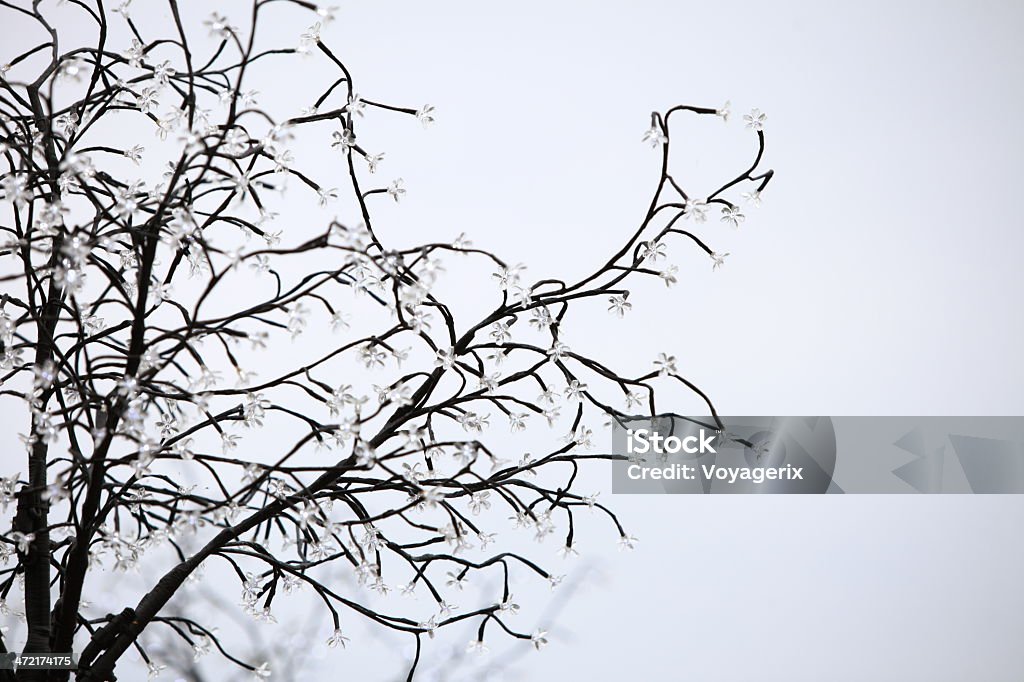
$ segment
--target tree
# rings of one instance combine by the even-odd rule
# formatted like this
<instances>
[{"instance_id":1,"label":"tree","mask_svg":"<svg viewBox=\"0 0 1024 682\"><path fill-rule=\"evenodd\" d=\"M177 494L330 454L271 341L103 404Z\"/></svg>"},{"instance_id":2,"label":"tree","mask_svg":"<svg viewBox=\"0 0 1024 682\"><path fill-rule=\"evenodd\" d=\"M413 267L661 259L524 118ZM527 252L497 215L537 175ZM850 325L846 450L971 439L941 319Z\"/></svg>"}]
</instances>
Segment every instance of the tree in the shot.
<instances>
[{"instance_id":1,"label":"tree","mask_svg":"<svg viewBox=\"0 0 1024 682\"><path fill-rule=\"evenodd\" d=\"M678 268L664 264L668 242L688 239L719 267L724 260L699 235L712 208L734 227L745 219L732 192L756 202L773 173L761 170L764 116L755 110L745 118L759 143L753 164L704 199L689 196L669 171L670 122L683 115L728 119L730 109L679 106L654 114L644 140L660 151L661 171L650 205L614 254L579 281L527 280L524 270L460 237L403 248L384 242L371 219L375 202L402 200L403 182L378 182L377 140L357 132L365 115L405 115L430 125L434 109L397 106L361 97L343 60L319 36L334 12L301 0L256 0L242 28L214 12L205 22L207 38L168 0L170 23L145 36L125 3L108 12L101 1L71 0L65 10L93 28L91 42L71 48L39 3L1 1L5 22L27 21L45 38L3 67L0 83L0 282L0 395L7 415L24 406L26 474L14 473L0 483L0 501L14 516L1 538L0 611L12 613L11 594L24 593L25 653L81 651L77 680L113 680L116 663L133 647L150 662L139 633L164 627L200 654L213 648L260 679L270 676L270 662L245 661L223 649L211 622L164 608L187 580L214 563L237 577L246 607L257 618L271 618L273 600L301 586L315 594L333 625L332 645L346 644L341 617L361 617L415 639L414 677L421 645L437 629L458 622L478 622L474 649L498 631L541 647L546 636L511 626L510 573L526 572L555 585L560 578L523 553L504 550L488 527L499 507L541 539L556 533L572 553L577 513L588 508L605 516L625 547L634 542L609 507L573 488L580 466L613 457L594 451L594 421L656 411L655 384L675 381L711 403L666 354L643 376L627 377L563 342L571 310L599 304L619 318L631 310L629 283L641 277L676 283ZM274 82L262 108L252 82L263 63L303 56L328 64L335 73L300 115L274 114ZM484 313L465 319L436 292L444 269L474 260L490 263L493 299ZM427 597L436 613L425 619L366 607L360 593L341 593L321 577L329 567L345 567L366 587L383 593L398 584ZM106 617L88 616L83 603L99 572L143 565L151 581L138 599ZM256 28L283 8L316 16L297 47L261 46ZM338 171L322 178L299 170L290 145L301 135L331 143ZM487 603L456 610L451 600L467 578L481 572L500 576L502 590ZM569 430L538 457L513 455L515 435L540 421ZM350 217L314 228L295 206L348 200ZM295 435L290 447L271 450L254 433L262 427ZM67 679L68 672L22 670L19 680ZM142 122L156 134L150 154L132 133ZM288 338L312 337L317 352L289 352ZM137 179L161 157L167 162L153 185Z\"/></svg>"}]
</instances>

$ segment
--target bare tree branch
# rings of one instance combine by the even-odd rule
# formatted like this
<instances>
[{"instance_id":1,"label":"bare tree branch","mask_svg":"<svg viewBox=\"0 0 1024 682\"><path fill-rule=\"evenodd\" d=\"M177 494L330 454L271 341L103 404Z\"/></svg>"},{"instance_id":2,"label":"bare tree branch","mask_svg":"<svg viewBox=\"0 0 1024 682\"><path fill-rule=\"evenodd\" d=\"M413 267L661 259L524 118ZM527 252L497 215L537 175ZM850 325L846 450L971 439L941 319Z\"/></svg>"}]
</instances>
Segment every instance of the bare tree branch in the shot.
<instances>
[{"instance_id":1,"label":"bare tree branch","mask_svg":"<svg viewBox=\"0 0 1024 682\"><path fill-rule=\"evenodd\" d=\"M345 645L342 620L358 616L416 641L409 679L435 629L463 622L476 625L475 649L499 633L543 647L545 635L511 625L510 575L524 573L556 585L560 579L530 556L495 545L490 525L499 509L541 539L558 534L571 554L579 511L596 510L626 547L634 542L609 508L575 489L579 467L615 457L594 451L594 427L604 420L657 412L656 386L676 383L715 409L705 393L679 373L674 356L662 355L648 374L625 376L600 359L568 347L564 330L580 307L601 305L620 318L632 308L629 287L642 278L674 285L679 271L663 261L677 236L707 254L716 269L724 260L708 243L705 219L713 207L734 227L744 220L733 191L757 203L773 172L760 170L765 143L760 112L745 117L758 143L752 164L702 200L689 195L669 171L672 117L728 118L728 109L679 106L653 114L645 140L661 151L660 174L647 210L610 257L578 281L527 280L524 268L459 238L395 249L374 226L374 207L404 195L402 180L380 183L378 140L358 133L363 116L407 116L429 126L435 111L361 98L343 58L319 36L332 11L298 0L255 0L243 26L214 13L205 23L209 39L182 17L177 0L167 0L173 25L151 39L134 23L127 2L111 10L98 0L68 2L96 36L88 46L66 46L41 3L0 0L0 13L32 23L48 38L5 64L0 81L0 392L6 410L25 407L27 471L0 482L2 507L17 498L12 530L1 537L0 599L23 588L28 653L81 651L77 680L109 680L130 648L159 673L139 636L148 628L164 628L200 654L210 649L259 678L268 676L272 662L247 661L224 648L214 627L182 601L166 607L190 577L213 563L238 578L245 610L258 619L271 618L274 599L302 585L314 592L333 628L330 645ZM301 112L281 119L274 106L260 107L253 83L274 59L283 75L303 56L335 70ZM98 620L83 605L104 559L117 571L144 564L162 573L137 602ZM487 312L468 317L434 285L469 259L495 268L491 282L464 282L492 302ZM297 46L265 47L257 32L274 4L317 15ZM385 593L395 584L427 596L437 608L428 619L369 606L364 589ZM288 204L348 202L356 219L312 228L301 214L277 216L273 210L287 186ZM289 144L301 135L328 142L336 154L333 174L300 169ZM156 133L154 156L167 160L164 174L150 187L136 179L145 150L128 131L139 125ZM501 595L455 611L458 589L477 573L500 577ZM539 456L512 454L519 431L569 425ZM318 326L336 328L340 337L307 354L288 353L287 339L320 334ZM344 590L321 577L329 567L351 571L363 588ZM23 670L18 680L67 680L67 672Z\"/></svg>"}]
</instances>

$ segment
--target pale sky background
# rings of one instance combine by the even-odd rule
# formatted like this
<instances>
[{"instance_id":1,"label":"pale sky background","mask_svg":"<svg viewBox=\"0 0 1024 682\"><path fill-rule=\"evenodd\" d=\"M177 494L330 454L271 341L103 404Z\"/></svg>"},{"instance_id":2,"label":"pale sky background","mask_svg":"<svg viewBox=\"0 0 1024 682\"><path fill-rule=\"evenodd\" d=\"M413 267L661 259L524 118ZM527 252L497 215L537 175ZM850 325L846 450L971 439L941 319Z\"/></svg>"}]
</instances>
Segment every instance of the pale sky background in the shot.
<instances>
[{"instance_id":1,"label":"pale sky background","mask_svg":"<svg viewBox=\"0 0 1024 682\"><path fill-rule=\"evenodd\" d=\"M389 97L437 105L440 118L417 151L404 146L397 164L411 191L393 219L394 229L460 231L541 273L590 264L636 223L645 205L658 162L639 140L649 111L682 102L714 107L729 98L737 115L755 106L768 113L766 164L778 171L760 207L736 233L723 227L714 246L733 255L719 273L694 258L673 295L637 301L624 352L623 339L607 337L607 348L645 362L669 348L725 414L1023 414L1024 410L1024 323L1020 314L1022 221L1018 213L1024 131L1019 120L1024 97L1024 5L1015 2L785 3L715 2L551 3L529 1L511 4L451 2L345 4L338 27L354 69ZM574 637L516 661L517 679L790 680L1012 680L1024 675L1024 657L1016 643L1024 633L1024 543L1018 530L1024 503L1019 497L684 498L646 496L613 500L642 542L635 554L599 556L602 579L586 582L559 622ZM710 120L682 142L697 158L681 159L696 183L737 167L752 148L735 123L723 129Z\"/></svg>"},{"instance_id":2,"label":"pale sky background","mask_svg":"<svg viewBox=\"0 0 1024 682\"><path fill-rule=\"evenodd\" d=\"M917 414L1020 414L1024 406L1023 322L1013 303L1021 290L1020 255L1024 240L1016 210L1024 129L1019 123L1024 63L1019 37L1024 9L1019 3L668 3L526 2L505 5L451 2L345 4L336 31L364 91L413 103L429 101L439 108L439 122L415 149L402 142L386 170L404 176L410 188L407 203L393 211L395 230L467 231L480 242L543 273L576 259L581 270L637 223L657 169L655 154L639 142L649 111L682 102L714 107L731 99L737 117L754 106L768 113L766 163L778 171L760 211L753 211L737 234L723 228L714 245L733 254L723 272L691 272L669 303L711 322L714 331L675 339L681 328L650 332L667 310L643 305L631 320L638 354L645 358L672 346L695 379L712 388L721 410L734 413ZM752 146L737 126L723 130L708 122L683 141L687 174L709 184L746 161Z\"/></svg>"},{"instance_id":3,"label":"pale sky background","mask_svg":"<svg viewBox=\"0 0 1024 682\"><path fill-rule=\"evenodd\" d=\"M612 335L578 326L573 334L597 353L643 369L662 350L677 355L683 372L709 392L722 414L1024 414L1020 190L1024 96L1024 5L1018 2L858 3L605 2L527 0L503 4L437 0L430 2L345 2L324 36L351 68L366 98L438 108L438 123L427 132L408 119L389 125L383 179L402 176L410 190L400 206L382 205L376 220L382 234L402 243L469 233L477 244L529 265L531 276L580 274L616 246L641 218L657 175L657 154L640 142L650 111L680 103L713 106L732 100L735 121L703 120L674 137L683 186L710 187L747 161L755 143L738 118L753 106L768 113L766 165L777 175L740 230L710 224L711 245L733 255L718 273L680 244L672 253L682 271L678 287L637 292L633 314ZM529 651L486 677L467 668L436 679L543 680L1019 680L1024 673L1023 499L1009 496L767 497L611 497L609 474L590 476L641 542L634 554L616 555L611 537L566 569L579 587L551 625L552 645L539 654ZM372 682L397 679L409 647L403 643L328 658L321 669ZM427 672L465 645L462 636L427 649ZM280 74L282 89L302 82L301 69ZM522 600L547 599L523 587ZM152 6L136 0L139 15Z\"/></svg>"}]
</instances>

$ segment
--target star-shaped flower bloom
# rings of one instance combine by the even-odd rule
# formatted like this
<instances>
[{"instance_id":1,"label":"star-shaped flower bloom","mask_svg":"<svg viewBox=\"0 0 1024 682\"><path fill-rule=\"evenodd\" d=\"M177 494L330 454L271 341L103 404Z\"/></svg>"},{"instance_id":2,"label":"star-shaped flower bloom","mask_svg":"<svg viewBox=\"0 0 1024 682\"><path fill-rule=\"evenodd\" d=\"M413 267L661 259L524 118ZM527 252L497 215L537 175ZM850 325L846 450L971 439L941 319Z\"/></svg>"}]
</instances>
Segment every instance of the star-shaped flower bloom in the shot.
<instances>
[{"instance_id":1,"label":"star-shaped flower bloom","mask_svg":"<svg viewBox=\"0 0 1024 682\"><path fill-rule=\"evenodd\" d=\"M131 45L124 55L128 61L130 66L137 68L142 67L145 54L144 45L136 38L132 38Z\"/></svg>"},{"instance_id":2,"label":"star-shaped flower bloom","mask_svg":"<svg viewBox=\"0 0 1024 682\"><path fill-rule=\"evenodd\" d=\"M435 367L439 367L445 370L451 369L454 365L455 361L455 352L454 347L446 350L440 349L436 351L436 357L433 363Z\"/></svg>"},{"instance_id":3,"label":"star-shaped flower bloom","mask_svg":"<svg viewBox=\"0 0 1024 682\"><path fill-rule=\"evenodd\" d=\"M639 253L641 258L646 261L654 262L658 262L666 257L666 246L663 242L655 241L642 242Z\"/></svg>"},{"instance_id":4,"label":"star-shaped flower bloom","mask_svg":"<svg viewBox=\"0 0 1024 682\"><path fill-rule=\"evenodd\" d=\"M14 541L17 548L17 551L23 554L27 554L31 546L35 539L35 533L24 533L17 531L10 532L10 538Z\"/></svg>"},{"instance_id":5,"label":"star-shaped flower bloom","mask_svg":"<svg viewBox=\"0 0 1024 682\"><path fill-rule=\"evenodd\" d=\"M316 22L300 35L300 46L309 47L320 42L321 32L322 26L321 22Z\"/></svg>"},{"instance_id":6,"label":"star-shaped flower bloom","mask_svg":"<svg viewBox=\"0 0 1024 682\"><path fill-rule=\"evenodd\" d=\"M632 304L626 299L625 295L613 295L608 300L609 304L608 311L620 318L624 317L625 313L629 311L632 307Z\"/></svg>"},{"instance_id":7,"label":"star-shaped flower bloom","mask_svg":"<svg viewBox=\"0 0 1024 682\"><path fill-rule=\"evenodd\" d=\"M572 379L568 384L564 392L568 400L577 402L581 402L588 387L587 384L583 383L576 379Z\"/></svg>"},{"instance_id":8,"label":"star-shaped flower bloom","mask_svg":"<svg viewBox=\"0 0 1024 682\"><path fill-rule=\"evenodd\" d=\"M397 203L406 192L403 186L404 182L402 178L398 178L390 184L386 191L394 200Z\"/></svg>"},{"instance_id":9,"label":"star-shaped flower bloom","mask_svg":"<svg viewBox=\"0 0 1024 682\"><path fill-rule=\"evenodd\" d=\"M574 545L568 544L558 550L558 554L564 559L568 559L579 556L579 552Z\"/></svg>"},{"instance_id":10,"label":"star-shaped flower bloom","mask_svg":"<svg viewBox=\"0 0 1024 682\"><path fill-rule=\"evenodd\" d=\"M176 74L176 70L170 66L170 62L165 60L155 67L154 68L153 77L159 87L165 87L169 84L169 79Z\"/></svg>"},{"instance_id":11,"label":"star-shaped flower bloom","mask_svg":"<svg viewBox=\"0 0 1024 682\"><path fill-rule=\"evenodd\" d=\"M686 201L684 212L684 218L693 218L696 223L705 223L707 215L707 206L705 201L692 199Z\"/></svg>"},{"instance_id":12,"label":"star-shaped flower bloom","mask_svg":"<svg viewBox=\"0 0 1024 682\"><path fill-rule=\"evenodd\" d=\"M201 658L209 653L211 649L212 643L211 639L207 635L202 635L195 640L193 644L193 658L197 661Z\"/></svg>"},{"instance_id":13,"label":"star-shaped flower bloom","mask_svg":"<svg viewBox=\"0 0 1024 682\"><path fill-rule=\"evenodd\" d=\"M730 223L734 228L738 228L741 223L745 220L745 215L740 210L738 206L732 205L723 207L721 215L720 222Z\"/></svg>"},{"instance_id":14,"label":"star-shaped flower bloom","mask_svg":"<svg viewBox=\"0 0 1024 682\"><path fill-rule=\"evenodd\" d=\"M526 421L529 415L525 413L510 413L508 416L510 423L510 430L513 432L518 432L526 429Z\"/></svg>"},{"instance_id":15,"label":"star-shaped flower bloom","mask_svg":"<svg viewBox=\"0 0 1024 682\"><path fill-rule=\"evenodd\" d=\"M678 270L678 266L674 265L669 265L668 267L658 273L658 275L665 283L667 288L675 285L678 281L677 276Z\"/></svg>"},{"instance_id":16,"label":"star-shaped flower bloom","mask_svg":"<svg viewBox=\"0 0 1024 682\"><path fill-rule=\"evenodd\" d=\"M336 628L328 639L327 642L328 647L333 648L339 648L337 647L345 648L350 639L343 635L341 628Z\"/></svg>"},{"instance_id":17,"label":"star-shaped flower bloom","mask_svg":"<svg viewBox=\"0 0 1024 682\"><path fill-rule=\"evenodd\" d=\"M364 157L368 167L368 171L372 174L376 172L379 165L383 160L385 156L385 153L380 153L378 154L366 154Z\"/></svg>"},{"instance_id":18,"label":"star-shaped flower bloom","mask_svg":"<svg viewBox=\"0 0 1024 682\"><path fill-rule=\"evenodd\" d=\"M364 117L365 102L363 102L358 93L353 93L349 98L346 106L346 110L348 113L356 115L360 117Z\"/></svg>"},{"instance_id":19,"label":"star-shaped flower bloom","mask_svg":"<svg viewBox=\"0 0 1024 682\"><path fill-rule=\"evenodd\" d=\"M557 340L546 352L549 358L556 360L563 358L570 352L569 346Z\"/></svg>"},{"instance_id":20,"label":"star-shaped flower bloom","mask_svg":"<svg viewBox=\"0 0 1024 682\"><path fill-rule=\"evenodd\" d=\"M338 188L319 188L317 191L317 205L322 208L327 206L328 203L337 200L338 196Z\"/></svg>"},{"instance_id":21,"label":"star-shaped flower bloom","mask_svg":"<svg viewBox=\"0 0 1024 682\"><path fill-rule=\"evenodd\" d=\"M622 534L618 541L618 545L620 550L633 550L637 542L637 538L634 536L626 534Z\"/></svg>"},{"instance_id":22,"label":"star-shaped flower bloom","mask_svg":"<svg viewBox=\"0 0 1024 682\"><path fill-rule=\"evenodd\" d=\"M660 353L654 363L660 374L662 375L677 374L677 360L675 356L672 356L665 353Z\"/></svg>"},{"instance_id":23,"label":"star-shaped flower bloom","mask_svg":"<svg viewBox=\"0 0 1024 682\"><path fill-rule=\"evenodd\" d=\"M150 113L160 104L157 97L158 93L156 88L148 87L143 89L136 99L136 105L142 113Z\"/></svg>"},{"instance_id":24,"label":"star-shaped flower bloom","mask_svg":"<svg viewBox=\"0 0 1024 682\"><path fill-rule=\"evenodd\" d=\"M428 127L435 122L435 109L432 105L426 104L416 112L416 117L424 127Z\"/></svg>"},{"instance_id":25,"label":"star-shaped flower bloom","mask_svg":"<svg viewBox=\"0 0 1024 682\"><path fill-rule=\"evenodd\" d=\"M645 131L641 141L649 143L652 148L655 148L668 142L668 138L665 134L661 127L656 124L652 124L651 128Z\"/></svg>"},{"instance_id":26,"label":"star-shaped flower bloom","mask_svg":"<svg viewBox=\"0 0 1024 682\"><path fill-rule=\"evenodd\" d=\"M747 128L752 129L759 132L763 130L767 116L758 109L754 107L749 114L745 114L743 118Z\"/></svg>"},{"instance_id":27,"label":"star-shaped flower bloom","mask_svg":"<svg viewBox=\"0 0 1024 682\"><path fill-rule=\"evenodd\" d=\"M481 389L486 393L492 393L498 389L500 378L501 378L499 373L493 373L495 374L481 376L479 380L479 388Z\"/></svg>"},{"instance_id":28,"label":"star-shaped flower bloom","mask_svg":"<svg viewBox=\"0 0 1024 682\"><path fill-rule=\"evenodd\" d=\"M355 146L355 137L351 130L347 128L340 131L336 131L332 132L332 138L331 147L340 149L343 154L349 152L349 150Z\"/></svg>"},{"instance_id":29,"label":"star-shaped flower bloom","mask_svg":"<svg viewBox=\"0 0 1024 682\"><path fill-rule=\"evenodd\" d=\"M136 165L140 165L141 158L145 148L137 144L123 152L123 155Z\"/></svg>"},{"instance_id":30,"label":"star-shaped flower bloom","mask_svg":"<svg viewBox=\"0 0 1024 682\"><path fill-rule=\"evenodd\" d=\"M29 187L27 175L9 174L0 181L0 192L4 199L18 206L28 203L32 198L32 193Z\"/></svg>"},{"instance_id":31,"label":"star-shaped flower bloom","mask_svg":"<svg viewBox=\"0 0 1024 682\"><path fill-rule=\"evenodd\" d=\"M627 409L633 409L639 407L645 403L645 395L639 391L629 391L625 397L625 404Z\"/></svg>"},{"instance_id":32,"label":"star-shaped flower bloom","mask_svg":"<svg viewBox=\"0 0 1024 682\"><path fill-rule=\"evenodd\" d=\"M511 338L508 322L500 321L493 324L490 335L496 344L503 344L509 341Z\"/></svg>"},{"instance_id":33,"label":"star-shaped flower bloom","mask_svg":"<svg viewBox=\"0 0 1024 682\"><path fill-rule=\"evenodd\" d=\"M203 23L209 30L210 37L215 37L227 40L233 33L237 31L236 27L231 26L227 18L214 11Z\"/></svg>"},{"instance_id":34,"label":"star-shaped flower bloom","mask_svg":"<svg viewBox=\"0 0 1024 682\"><path fill-rule=\"evenodd\" d=\"M728 122L728 120L731 114L731 102L727 100L722 106L718 108L716 112L716 116L720 117L724 122Z\"/></svg>"},{"instance_id":35,"label":"star-shaped flower bloom","mask_svg":"<svg viewBox=\"0 0 1024 682\"><path fill-rule=\"evenodd\" d=\"M469 504L470 511L475 515L479 514L483 511L488 509L492 506L489 500L490 493L487 491L480 491L472 494ZM464 582L465 578L461 580Z\"/></svg>"}]
</instances>

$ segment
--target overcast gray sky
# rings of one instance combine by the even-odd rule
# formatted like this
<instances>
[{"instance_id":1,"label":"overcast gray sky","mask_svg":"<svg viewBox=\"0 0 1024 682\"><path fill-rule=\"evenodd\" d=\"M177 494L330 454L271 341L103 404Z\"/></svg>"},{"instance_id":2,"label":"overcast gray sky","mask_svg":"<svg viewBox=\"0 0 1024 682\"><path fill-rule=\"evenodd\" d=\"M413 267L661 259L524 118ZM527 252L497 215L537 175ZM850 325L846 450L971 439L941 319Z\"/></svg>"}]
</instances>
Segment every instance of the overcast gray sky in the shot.
<instances>
[{"instance_id":1,"label":"overcast gray sky","mask_svg":"<svg viewBox=\"0 0 1024 682\"><path fill-rule=\"evenodd\" d=\"M696 258L672 298L639 300L630 321L630 350L641 363L670 348L726 414L1021 414L1024 410L1024 323L1020 314L1022 225L1019 210L1024 132L1019 120L1024 84L1024 5L1015 2L783 3L719 2L548 3L529 1L506 5L461 2L377 3L348 6L339 28L363 77L394 97L434 102L441 114L419 154L404 146L400 163L411 193L393 219L394 229L462 230L543 272L601 255L641 215L656 168L652 153L639 141L648 111L680 102L714 106L729 98L738 114L756 105L768 114L766 162L778 171L762 205L736 233L724 228L714 246L733 253L725 269L714 273ZM691 679L1006 680L1020 678L1024 660L1013 642L1024 635L1024 592L1017 577L1024 566L1024 544L1017 529L1024 507L1019 497L692 498L647 496L614 500L642 541L636 554L606 559L603 584L587 587L563 613L576 638L522 660L522 679ZM694 157L681 159L694 183L713 182L750 152L739 129L703 126L683 142ZM710 320L709 333L690 333L692 320Z\"/></svg>"},{"instance_id":2,"label":"overcast gray sky","mask_svg":"<svg viewBox=\"0 0 1024 682\"><path fill-rule=\"evenodd\" d=\"M732 255L721 272L679 247L680 285L670 292L652 286L618 334L594 335L585 325L571 332L600 352L645 368L657 353L669 350L724 414L1023 414L1024 394L1020 202L1024 71L1024 4L1017 2L629 2L345 2L324 37L348 63L368 99L438 107L438 123L427 132L407 122L387 128L385 178L403 176L410 192L400 206L380 206L378 230L406 243L468 232L477 244L529 265L532 275L578 274L611 251L641 218L657 175L657 155L640 142L650 111L679 103L714 106L731 99L736 118L754 106L768 113L766 164L778 174L739 231L716 225L711 245ZM597 548L577 565L579 591L561 611L548 648L487 679L914 680L1020 679L1024 665L1018 646L1024 631L1024 540L1019 527L1024 507L1021 497L610 497L642 544L628 556ZM676 152L686 186L711 188L747 161L755 143L739 122L708 121L681 131ZM392 680L400 661L375 659L355 651L323 665L358 680ZM428 654L427 669L443 660L462 639L439 642ZM610 489L610 477L598 472L587 481ZM382 645L373 656L410 654ZM451 679L478 679L466 671Z\"/></svg>"},{"instance_id":3,"label":"overcast gray sky","mask_svg":"<svg viewBox=\"0 0 1024 682\"><path fill-rule=\"evenodd\" d=\"M608 252L642 215L657 171L655 154L639 141L650 111L681 102L714 107L729 99L738 115L755 106L768 113L766 162L778 172L761 206L736 233L723 226L712 246L733 253L724 270L712 273L704 260L678 255L686 275L673 293L637 297L626 338L637 366L670 349L726 414L1024 414L1024 326L1020 309L1022 226L1018 205L1021 182L1024 5L1013 2L969 3L527 2L508 4L455 2L346 4L334 29L365 93L415 104L430 102L440 110L435 128L397 139L386 171L404 177L410 190L401 207L383 207L382 229L448 236L459 231L542 274L580 271ZM517 662L518 679L850 679L951 680L1020 678L1024 663L1015 643L1024 633L1024 541L1017 529L1024 507L1020 498L945 497L720 499L650 497L614 499L642 543L634 555L598 554L603 581L587 580L558 623L574 636ZM739 125L708 121L676 138L683 178L707 188L748 159L753 143ZM622 354L623 337L608 337L607 352ZM691 333L693 321L710 324L705 333Z\"/></svg>"}]
</instances>

